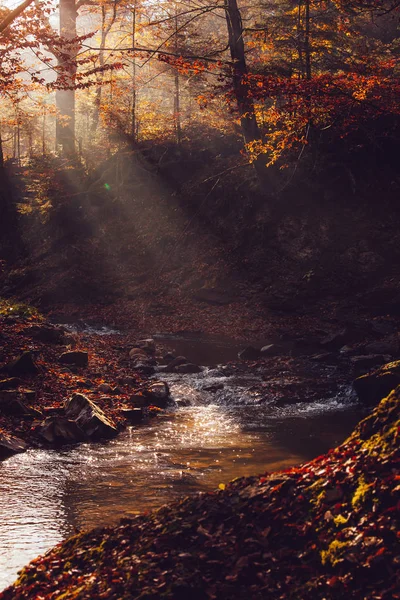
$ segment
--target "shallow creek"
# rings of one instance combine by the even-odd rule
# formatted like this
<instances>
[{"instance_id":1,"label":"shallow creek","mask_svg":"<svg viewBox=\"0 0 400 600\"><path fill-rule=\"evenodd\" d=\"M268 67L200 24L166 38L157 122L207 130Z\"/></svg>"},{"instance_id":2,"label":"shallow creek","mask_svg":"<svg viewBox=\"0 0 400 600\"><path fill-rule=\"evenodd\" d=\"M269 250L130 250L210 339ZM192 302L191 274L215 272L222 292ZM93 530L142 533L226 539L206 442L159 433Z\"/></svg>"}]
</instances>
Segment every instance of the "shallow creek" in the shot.
<instances>
[{"instance_id":1,"label":"shallow creek","mask_svg":"<svg viewBox=\"0 0 400 600\"><path fill-rule=\"evenodd\" d=\"M138 428L129 428L116 439L104 444L84 444L59 451L33 450L0 463L0 590L14 581L20 568L76 530L115 523L123 516L131 516L199 490L212 490L236 477L280 469L309 460L341 442L361 416L352 396L346 391L333 398L323 398L317 403L303 403L282 407L260 404L257 395L250 390L255 379L228 377L220 370L209 366L204 373L196 375L169 375L161 378L169 380L172 397L190 402L189 406L170 411ZM210 352L198 362L204 363L233 358L220 347L216 352L214 343L213 357ZM203 388L223 384L218 391L211 393ZM174 338L174 349L181 343ZM192 361L202 356L193 356Z\"/></svg>"}]
</instances>

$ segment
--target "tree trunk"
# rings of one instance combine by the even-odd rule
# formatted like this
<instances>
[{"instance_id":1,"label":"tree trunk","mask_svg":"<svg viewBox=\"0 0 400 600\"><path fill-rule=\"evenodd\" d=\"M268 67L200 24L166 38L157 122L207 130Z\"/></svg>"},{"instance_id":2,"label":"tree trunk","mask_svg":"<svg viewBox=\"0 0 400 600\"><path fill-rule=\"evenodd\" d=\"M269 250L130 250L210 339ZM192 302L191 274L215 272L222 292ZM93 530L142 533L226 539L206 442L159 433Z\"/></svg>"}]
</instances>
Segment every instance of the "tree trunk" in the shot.
<instances>
[{"instance_id":1,"label":"tree trunk","mask_svg":"<svg viewBox=\"0 0 400 600\"><path fill-rule=\"evenodd\" d=\"M311 80L312 73L311 68L311 55L310 32L310 0L305 0L305 33L304 44L305 48L306 70L306 79Z\"/></svg>"},{"instance_id":2,"label":"tree trunk","mask_svg":"<svg viewBox=\"0 0 400 600\"><path fill-rule=\"evenodd\" d=\"M137 135L137 101L136 78L136 65L135 56L133 56L132 69L132 95L131 118L131 134L132 140L135 144L138 138ZM132 48L135 48L136 40L136 28L137 14L136 1L132 11Z\"/></svg>"},{"instance_id":3,"label":"tree trunk","mask_svg":"<svg viewBox=\"0 0 400 600\"><path fill-rule=\"evenodd\" d=\"M75 153L75 92L74 87L77 67L76 62L77 46L73 44L66 44L63 49L63 53L68 56L58 56L58 66L60 70L58 77L58 81L64 88L68 87L71 89L57 89L56 96L57 117L56 124L56 146L61 146L63 153L67 156L73 156ZM77 13L75 0L60 0L59 8L60 12L60 36L66 40L72 40L77 36L76 28Z\"/></svg>"},{"instance_id":4,"label":"tree trunk","mask_svg":"<svg viewBox=\"0 0 400 600\"><path fill-rule=\"evenodd\" d=\"M115 0L113 6L113 11L111 19L108 25L106 24L107 16L107 9L105 4L101 7L102 12L101 39L99 55L99 64L100 68L103 68L105 64L105 50L107 37L116 19L117 13L117 1ZM102 97L103 70L97 76L98 85L96 92L92 125L92 132L94 133L98 126Z\"/></svg>"},{"instance_id":5,"label":"tree trunk","mask_svg":"<svg viewBox=\"0 0 400 600\"><path fill-rule=\"evenodd\" d=\"M176 142L179 148L181 145L182 137L181 114L180 82L179 78L179 74L177 70L175 70L174 83L174 104L173 108L174 112L175 134L176 138ZM178 54L179 53L178 42L178 20L177 7L175 13L175 53Z\"/></svg>"},{"instance_id":6,"label":"tree trunk","mask_svg":"<svg viewBox=\"0 0 400 600\"><path fill-rule=\"evenodd\" d=\"M225 14L227 23L229 48L233 64L232 71L232 77L233 89L237 103L240 118L242 134L246 145L261 140L262 136L257 122L253 100L249 94L249 89L246 83L246 77L248 73L243 36L243 26L240 11L238 7L237 0L225 0ZM264 188L272 189L271 179L267 171L265 155L260 154L253 162L254 167L258 177L260 185Z\"/></svg>"}]
</instances>

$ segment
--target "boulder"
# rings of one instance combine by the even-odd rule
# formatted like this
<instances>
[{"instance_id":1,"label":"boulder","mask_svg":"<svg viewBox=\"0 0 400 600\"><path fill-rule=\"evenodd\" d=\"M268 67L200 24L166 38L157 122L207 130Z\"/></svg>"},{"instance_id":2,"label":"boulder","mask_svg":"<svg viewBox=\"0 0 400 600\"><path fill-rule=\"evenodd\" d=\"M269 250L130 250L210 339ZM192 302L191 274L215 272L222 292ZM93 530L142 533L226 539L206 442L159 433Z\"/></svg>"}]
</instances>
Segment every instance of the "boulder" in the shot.
<instances>
[{"instance_id":1,"label":"boulder","mask_svg":"<svg viewBox=\"0 0 400 600\"><path fill-rule=\"evenodd\" d=\"M88 351L74 350L76 351L72 351L64 352L60 357L60 362L64 364L73 365L80 367L86 367L88 364Z\"/></svg>"},{"instance_id":2,"label":"boulder","mask_svg":"<svg viewBox=\"0 0 400 600\"><path fill-rule=\"evenodd\" d=\"M92 439L109 438L113 437L117 434L117 430L113 423L107 418L103 412L97 405L84 395L76 392L65 405L65 413L67 418L76 422L76 423L88 437Z\"/></svg>"},{"instance_id":3,"label":"boulder","mask_svg":"<svg viewBox=\"0 0 400 600\"><path fill-rule=\"evenodd\" d=\"M144 418L144 413L143 408L122 408L121 411L122 416L125 417L130 424L137 424L141 422Z\"/></svg>"},{"instance_id":4,"label":"boulder","mask_svg":"<svg viewBox=\"0 0 400 600\"><path fill-rule=\"evenodd\" d=\"M162 381L160 381L152 384L145 390L144 394L149 404L156 406L160 408L165 408L170 401L170 392L168 384Z\"/></svg>"},{"instance_id":5,"label":"boulder","mask_svg":"<svg viewBox=\"0 0 400 600\"><path fill-rule=\"evenodd\" d=\"M387 335L394 333L396 328L394 323L390 321L380 320L375 320L371 322L371 328L373 332L377 334L382 336Z\"/></svg>"},{"instance_id":6,"label":"boulder","mask_svg":"<svg viewBox=\"0 0 400 600\"><path fill-rule=\"evenodd\" d=\"M136 393L131 396L129 400L134 406L135 407L141 408L149 406L150 403L148 397L138 393Z\"/></svg>"},{"instance_id":7,"label":"boulder","mask_svg":"<svg viewBox=\"0 0 400 600\"><path fill-rule=\"evenodd\" d=\"M26 406L21 397L21 393L15 390L4 390L0 392L0 415L17 416L31 417L33 418L38 417L39 419L42 415L40 412L30 407Z\"/></svg>"},{"instance_id":8,"label":"boulder","mask_svg":"<svg viewBox=\"0 0 400 600\"><path fill-rule=\"evenodd\" d=\"M21 385L22 385L22 380L16 377L11 377L13 378L8 378L1 380L0 381L0 391L3 390L9 390L17 388Z\"/></svg>"},{"instance_id":9,"label":"boulder","mask_svg":"<svg viewBox=\"0 0 400 600\"><path fill-rule=\"evenodd\" d=\"M400 361L396 361L384 365L372 373L361 376L354 380L353 385L360 401L367 405L375 405L379 403L381 399L385 397L400 384Z\"/></svg>"},{"instance_id":10,"label":"boulder","mask_svg":"<svg viewBox=\"0 0 400 600\"><path fill-rule=\"evenodd\" d=\"M399 344L397 338L393 338L385 340L378 341L367 344L365 348L366 353L371 354L387 354L392 356L396 356L399 351Z\"/></svg>"},{"instance_id":11,"label":"boulder","mask_svg":"<svg viewBox=\"0 0 400 600\"><path fill-rule=\"evenodd\" d=\"M14 436L12 436L3 432L0 432L0 459L3 459L16 453L20 453L25 451L29 446L22 440Z\"/></svg>"},{"instance_id":12,"label":"boulder","mask_svg":"<svg viewBox=\"0 0 400 600\"><path fill-rule=\"evenodd\" d=\"M34 431L36 435L50 444L54 444L58 445L78 443L86 440L87 436L75 421L61 416L47 417L43 422L36 427Z\"/></svg>"},{"instance_id":13,"label":"boulder","mask_svg":"<svg viewBox=\"0 0 400 600\"><path fill-rule=\"evenodd\" d=\"M141 349L145 351L146 353L150 354L154 354L156 351L156 347L154 339L150 338L146 339L144 339L136 341L134 349Z\"/></svg>"},{"instance_id":14,"label":"boulder","mask_svg":"<svg viewBox=\"0 0 400 600\"><path fill-rule=\"evenodd\" d=\"M355 337L352 333L348 328L344 328L327 336L319 343L324 349L333 350L338 350L345 345L354 341L355 341Z\"/></svg>"},{"instance_id":15,"label":"boulder","mask_svg":"<svg viewBox=\"0 0 400 600\"><path fill-rule=\"evenodd\" d=\"M357 369L362 369L369 370L375 367L375 368L386 363L390 360L390 356L378 354L371 354L367 355L352 356L350 359L351 364Z\"/></svg>"},{"instance_id":16,"label":"boulder","mask_svg":"<svg viewBox=\"0 0 400 600\"><path fill-rule=\"evenodd\" d=\"M282 355L289 354L291 350L291 348L288 344L287 347L286 347L280 344L277 344L273 343L264 346L261 348L260 353L262 357L277 356Z\"/></svg>"},{"instance_id":17,"label":"boulder","mask_svg":"<svg viewBox=\"0 0 400 600\"><path fill-rule=\"evenodd\" d=\"M175 372L176 367L183 364L187 364L188 362L187 358L182 356L179 356L174 359L165 367L164 372Z\"/></svg>"},{"instance_id":18,"label":"boulder","mask_svg":"<svg viewBox=\"0 0 400 600\"><path fill-rule=\"evenodd\" d=\"M2 370L5 371L14 377L25 376L38 375L39 369L35 363L35 362L31 353L32 352L26 351L13 361L7 364Z\"/></svg>"},{"instance_id":19,"label":"boulder","mask_svg":"<svg viewBox=\"0 0 400 600\"><path fill-rule=\"evenodd\" d=\"M239 359L244 360L256 360L260 358L260 350L259 350L252 346L247 346L247 347L240 351L238 354Z\"/></svg>"},{"instance_id":20,"label":"boulder","mask_svg":"<svg viewBox=\"0 0 400 600\"><path fill-rule=\"evenodd\" d=\"M147 354L143 349L134 347L136 348L132 348L129 353L129 358L137 360L138 359L143 359L143 360L147 359L148 355Z\"/></svg>"},{"instance_id":21,"label":"boulder","mask_svg":"<svg viewBox=\"0 0 400 600\"><path fill-rule=\"evenodd\" d=\"M137 362L139 363L135 364L135 369L140 373L144 375L153 375L155 372L155 368L151 365L146 362Z\"/></svg>"},{"instance_id":22,"label":"boulder","mask_svg":"<svg viewBox=\"0 0 400 600\"><path fill-rule=\"evenodd\" d=\"M192 363L185 363L175 367L175 373L186 374L199 373L203 371L202 367Z\"/></svg>"}]
</instances>

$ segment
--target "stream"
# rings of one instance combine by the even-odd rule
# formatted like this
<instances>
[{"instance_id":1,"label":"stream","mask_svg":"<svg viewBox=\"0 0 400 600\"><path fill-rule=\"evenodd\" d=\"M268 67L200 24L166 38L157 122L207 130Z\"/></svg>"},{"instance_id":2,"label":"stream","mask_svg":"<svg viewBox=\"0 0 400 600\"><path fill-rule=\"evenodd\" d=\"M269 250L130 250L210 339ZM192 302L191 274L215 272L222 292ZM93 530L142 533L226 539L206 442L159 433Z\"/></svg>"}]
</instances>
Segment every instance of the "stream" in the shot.
<instances>
[{"instance_id":1,"label":"stream","mask_svg":"<svg viewBox=\"0 0 400 600\"><path fill-rule=\"evenodd\" d=\"M115 439L102 444L89 443L60 450L31 450L0 463L0 590L14 581L20 568L77 530L116 523L120 518L155 508L196 491L212 490L234 478L285 468L311 459L343 441L360 418L360 411L349 389L344 389L334 397L322 398L317 402L304 402L282 407L260 402L256 392L252 391L256 376L241 377L229 375L215 365L232 359L231 354L238 352L229 342L210 345L206 340L170 339L170 345L206 366L203 373L191 375L161 374L157 376L169 382L172 398L188 405L164 413L137 428L130 427Z\"/></svg>"}]
</instances>

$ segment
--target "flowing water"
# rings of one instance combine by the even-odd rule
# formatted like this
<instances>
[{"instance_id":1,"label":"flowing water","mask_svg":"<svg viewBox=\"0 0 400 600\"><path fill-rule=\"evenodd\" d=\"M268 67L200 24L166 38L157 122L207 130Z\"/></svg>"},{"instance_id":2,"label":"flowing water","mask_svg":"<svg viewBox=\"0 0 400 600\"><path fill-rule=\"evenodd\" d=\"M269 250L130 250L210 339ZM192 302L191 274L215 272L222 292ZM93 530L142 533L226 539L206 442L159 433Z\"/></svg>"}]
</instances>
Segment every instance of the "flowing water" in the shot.
<instances>
[{"instance_id":1,"label":"flowing water","mask_svg":"<svg viewBox=\"0 0 400 600\"><path fill-rule=\"evenodd\" d=\"M225 376L220 370L210 368L200 375L168 376L173 398L187 402L188 406L167 412L138 428L129 428L117 438L104 444L85 444L61 450L32 450L0 463L0 590L14 581L18 570L28 562L77 530L115 523L119 518L151 509L199 490L211 490L235 477L280 469L309 460L342 441L361 417L352 398L344 389L341 395L314 403L303 403L279 408L272 405L260 404L257 394L252 392L252 380ZM218 384L225 386L211 393L203 389Z\"/></svg>"}]
</instances>

